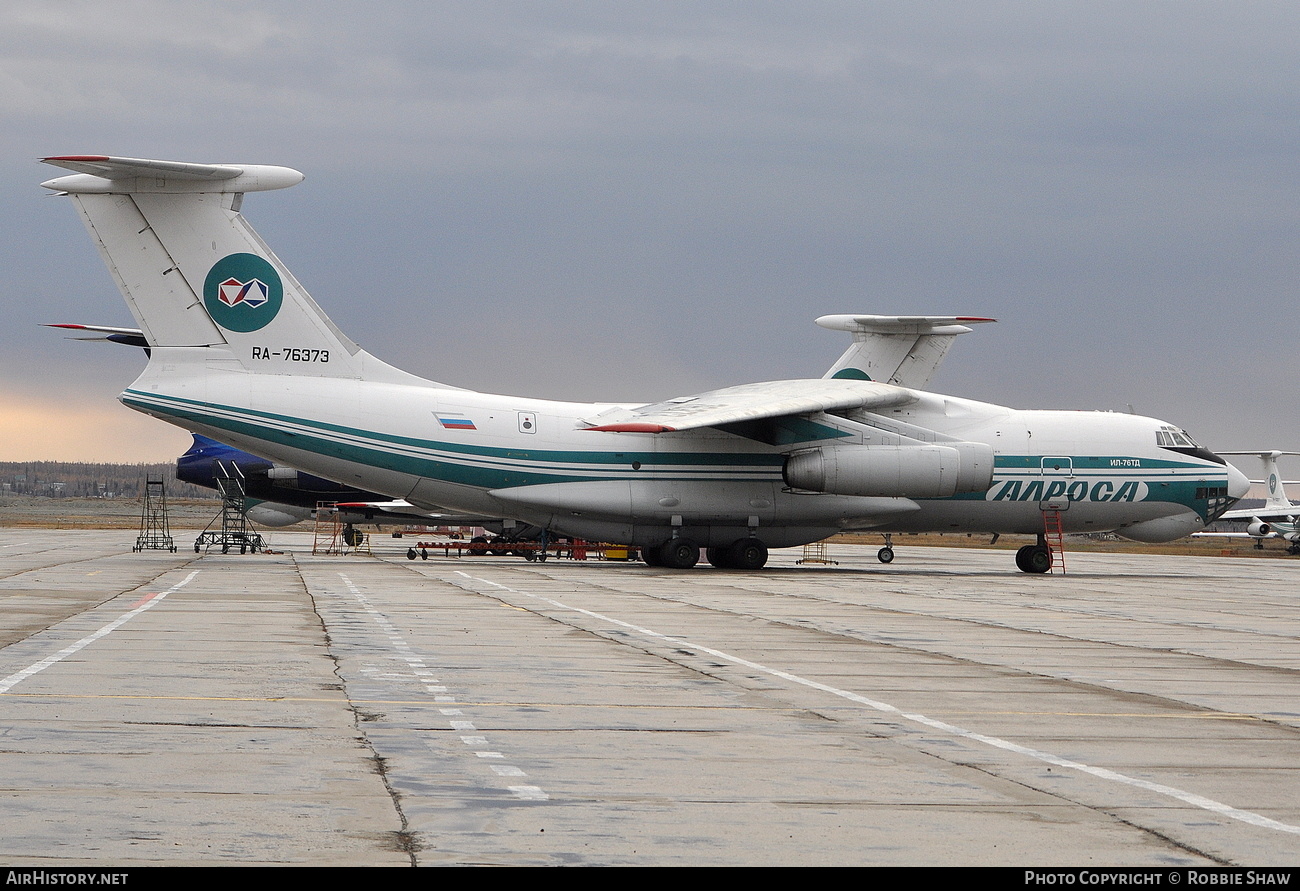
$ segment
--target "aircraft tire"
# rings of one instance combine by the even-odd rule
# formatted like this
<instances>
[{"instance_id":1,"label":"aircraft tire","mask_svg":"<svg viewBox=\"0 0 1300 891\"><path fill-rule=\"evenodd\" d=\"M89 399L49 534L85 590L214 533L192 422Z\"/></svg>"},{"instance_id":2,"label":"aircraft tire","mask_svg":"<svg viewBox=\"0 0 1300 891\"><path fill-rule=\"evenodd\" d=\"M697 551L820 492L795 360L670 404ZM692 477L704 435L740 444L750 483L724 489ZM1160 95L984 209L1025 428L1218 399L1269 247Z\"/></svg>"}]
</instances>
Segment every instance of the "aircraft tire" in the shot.
<instances>
[{"instance_id":1,"label":"aircraft tire","mask_svg":"<svg viewBox=\"0 0 1300 891\"><path fill-rule=\"evenodd\" d=\"M658 567L663 565L660 559L658 546L645 546L640 549L641 559L649 566Z\"/></svg>"},{"instance_id":2,"label":"aircraft tire","mask_svg":"<svg viewBox=\"0 0 1300 891\"><path fill-rule=\"evenodd\" d=\"M1032 574L1040 574L1048 572L1051 568L1053 562L1050 549L1036 545L1026 545L1017 551L1016 558L1017 567L1024 572Z\"/></svg>"},{"instance_id":3,"label":"aircraft tire","mask_svg":"<svg viewBox=\"0 0 1300 891\"><path fill-rule=\"evenodd\" d=\"M1030 550L1034 549L1034 545L1025 545L1015 553L1015 568L1022 572L1026 572L1030 571L1030 564L1027 556Z\"/></svg>"},{"instance_id":4,"label":"aircraft tire","mask_svg":"<svg viewBox=\"0 0 1300 891\"><path fill-rule=\"evenodd\" d=\"M877 556L879 561L883 564L888 564L893 562L895 555L893 549L890 547L886 546L879 549ZM1020 560L1018 556L1016 560Z\"/></svg>"},{"instance_id":5,"label":"aircraft tire","mask_svg":"<svg viewBox=\"0 0 1300 891\"><path fill-rule=\"evenodd\" d=\"M727 548L727 559L729 567L743 570L755 570L760 569L766 564L768 557L768 549L758 538L745 538L738 540Z\"/></svg>"},{"instance_id":6,"label":"aircraft tire","mask_svg":"<svg viewBox=\"0 0 1300 891\"><path fill-rule=\"evenodd\" d=\"M675 538L660 546L658 555L664 567L675 569L691 569L698 563L700 553L698 545L690 539L684 538Z\"/></svg>"},{"instance_id":7,"label":"aircraft tire","mask_svg":"<svg viewBox=\"0 0 1300 891\"><path fill-rule=\"evenodd\" d=\"M728 558L728 549L721 547L709 547L706 551L706 557L709 564L716 568L733 568Z\"/></svg>"}]
</instances>

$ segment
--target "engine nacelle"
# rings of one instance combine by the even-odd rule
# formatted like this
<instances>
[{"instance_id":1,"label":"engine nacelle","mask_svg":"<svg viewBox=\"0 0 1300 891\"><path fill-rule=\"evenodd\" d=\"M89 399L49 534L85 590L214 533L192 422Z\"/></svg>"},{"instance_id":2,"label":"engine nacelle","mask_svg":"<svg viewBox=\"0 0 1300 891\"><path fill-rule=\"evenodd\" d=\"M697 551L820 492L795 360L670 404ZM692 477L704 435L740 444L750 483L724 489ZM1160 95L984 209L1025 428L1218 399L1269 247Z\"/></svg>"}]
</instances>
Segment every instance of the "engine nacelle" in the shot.
<instances>
[{"instance_id":1,"label":"engine nacelle","mask_svg":"<svg viewBox=\"0 0 1300 891\"><path fill-rule=\"evenodd\" d=\"M1247 531L1250 536L1260 538L1267 537L1272 534L1272 525L1268 523L1257 520L1253 520L1247 527Z\"/></svg>"},{"instance_id":2,"label":"engine nacelle","mask_svg":"<svg viewBox=\"0 0 1300 891\"><path fill-rule=\"evenodd\" d=\"M960 493L984 492L991 486L994 461L992 448L984 443L955 442L940 444L893 446L844 446L819 448L792 454L787 459L782 473L786 484L797 489L843 495L922 498L948 497Z\"/></svg>"},{"instance_id":3,"label":"engine nacelle","mask_svg":"<svg viewBox=\"0 0 1300 891\"><path fill-rule=\"evenodd\" d=\"M281 527L294 524L310 517L312 513L311 509L297 506L272 502L259 502L248 506L245 510L246 517L252 522L257 525L269 527Z\"/></svg>"}]
</instances>

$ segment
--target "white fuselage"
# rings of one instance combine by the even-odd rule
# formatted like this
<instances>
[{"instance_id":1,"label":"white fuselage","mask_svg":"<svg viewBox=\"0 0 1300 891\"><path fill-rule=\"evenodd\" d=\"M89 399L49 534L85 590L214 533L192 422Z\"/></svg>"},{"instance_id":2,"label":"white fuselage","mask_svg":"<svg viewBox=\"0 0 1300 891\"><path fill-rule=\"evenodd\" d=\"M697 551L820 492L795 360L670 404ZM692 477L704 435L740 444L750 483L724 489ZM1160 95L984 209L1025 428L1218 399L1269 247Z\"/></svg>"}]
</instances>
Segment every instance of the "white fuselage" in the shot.
<instances>
[{"instance_id":1,"label":"white fuselage","mask_svg":"<svg viewBox=\"0 0 1300 891\"><path fill-rule=\"evenodd\" d=\"M702 546L721 545L755 533L775 547L811 542L842 530L1041 533L1043 509L1059 509L1066 531L1113 531L1144 540L1168 540L1194 532L1245 490L1228 464L1156 445L1160 420L1106 412L1026 411L916 391L908 404L878 413L819 414L759 437L714 429L656 433L591 431L587 420L613 406L491 395L418 382L404 383L247 373L238 360L214 359L212 349L161 348L122 399L132 408L324 477L407 500L420 507L509 518L571 536L642 545L656 544L675 534L688 534ZM782 477L787 456L804 449L877 445L893 436L913 437L920 430L993 448L992 484L986 490L939 498L835 494L792 489Z\"/></svg>"}]
</instances>

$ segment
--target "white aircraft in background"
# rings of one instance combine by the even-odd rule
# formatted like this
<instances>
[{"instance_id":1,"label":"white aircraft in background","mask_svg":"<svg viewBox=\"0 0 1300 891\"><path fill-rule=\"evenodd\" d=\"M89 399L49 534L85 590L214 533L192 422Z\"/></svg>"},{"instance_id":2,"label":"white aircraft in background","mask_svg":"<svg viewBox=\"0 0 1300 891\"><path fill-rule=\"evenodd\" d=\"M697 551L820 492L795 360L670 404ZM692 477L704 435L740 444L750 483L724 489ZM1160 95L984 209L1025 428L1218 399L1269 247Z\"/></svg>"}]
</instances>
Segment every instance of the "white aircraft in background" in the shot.
<instances>
[{"instance_id":1,"label":"white aircraft in background","mask_svg":"<svg viewBox=\"0 0 1300 891\"><path fill-rule=\"evenodd\" d=\"M1288 542L1288 554L1300 556L1300 505L1291 502L1285 492L1277 462L1282 455L1300 455L1300 452L1273 450L1258 450L1254 451L1224 451L1221 455L1257 456L1263 464L1264 479L1250 482L1266 484L1267 490L1266 500L1263 507L1225 511L1219 518L1226 520L1249 520L1245 533L1221 532L1197 532L1197 536L1241 538L1246 537L1256 539L1258 547L1263 548L1263 539L1274 538Z\"/></svg>"},{"instance_id":2,"label":"white aircraft in background","mask_svg":"<svg viewBox=\"0 0 1300 891\"><path fill-rule=\"evenodd\" d=\"M1015 558L1024 572L1047 572L1053 559L1043 534L1044 511L1059 511L1065 532L1113 531L1142 542L1172 540L1204 528L1249 490L1246 477L1168 423L1128 414L1066 411L1024 411L922 391L953 339L982 318L843 315L822 317L820 325L852 333L855 341L824 378L751 383L645 405L581 404L481 393L412 376L373 357L341 333L239 213L245 193L295 186L304 176L293 169L245 164L197 164L99 156L61 156L43 161L77 172L42 184L73 199L142 332L151 356L143 373L119 398L134 409L304 471L411 503L421 509L506 517L563 535L639 546L651 565L688 569L704 550L713 566L761 568L771 547L799 546L845 530L1028 533L1039 537Z\"/></svg>"}]
</instances>

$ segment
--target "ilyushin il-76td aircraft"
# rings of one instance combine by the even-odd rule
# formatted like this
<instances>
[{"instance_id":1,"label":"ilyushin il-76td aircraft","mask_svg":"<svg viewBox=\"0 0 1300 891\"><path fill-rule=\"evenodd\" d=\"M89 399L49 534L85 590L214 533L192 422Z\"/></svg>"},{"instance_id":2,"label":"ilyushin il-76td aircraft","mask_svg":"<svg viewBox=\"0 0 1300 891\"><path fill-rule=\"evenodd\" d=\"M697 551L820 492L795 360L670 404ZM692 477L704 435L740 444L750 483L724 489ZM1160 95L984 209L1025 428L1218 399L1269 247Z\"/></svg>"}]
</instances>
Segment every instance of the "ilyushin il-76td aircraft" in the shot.
<instances>
[{"instance_id":1,"label":"ilyushin il-76td aircraft","mask_svg":"<svg viewBox=\"0 0 1300 891\"><path fill-rule=\"evenodd\" d=\"M741 570L763 567L770 547L800 546L842 531L1037 533L1015 558L1022 571L1045 572L1053 560L1043 533L1043 510L1059 511L1065 532L1107 531L1145 542L1172 540L1202 529L1249 490L1245 476L1167 422L1122 413L1017 410L922 390L955 337L983 318L834 315L816 321L854 336L852 345L822 378L750 383L644 405L571 403L483 393L423 379L382 362L354 343L330 320L240 213L245 193L293 187L304 175L290 168L239 164L199 164L99 156L61 156L43 161L75 172L42 184L73 199L149 345L149 364L119 398L133 409L319 476L408 501L416 508L500 517L562 535L638 546L650 565L684 569L696 565L702 550L714 566Z\"/></svg>"}]
</instances>

